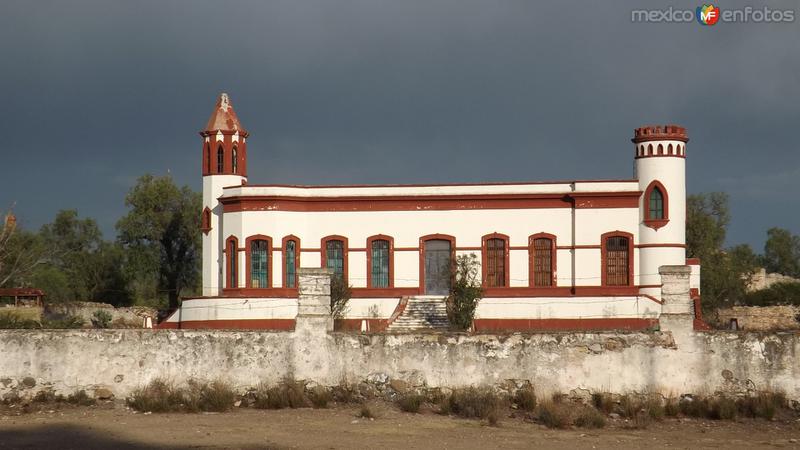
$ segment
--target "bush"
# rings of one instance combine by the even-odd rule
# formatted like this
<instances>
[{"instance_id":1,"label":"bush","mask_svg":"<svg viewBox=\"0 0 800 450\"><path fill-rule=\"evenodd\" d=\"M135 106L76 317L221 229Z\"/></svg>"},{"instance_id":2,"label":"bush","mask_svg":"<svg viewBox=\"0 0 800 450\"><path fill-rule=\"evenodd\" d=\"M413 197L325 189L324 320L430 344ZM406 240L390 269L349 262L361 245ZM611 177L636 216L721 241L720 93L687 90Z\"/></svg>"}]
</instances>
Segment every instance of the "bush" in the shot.
<instances>
[{"instance_id":1,"label":"bush","mask_svg":"<svg viewBox=\"0 0 800 450\"><path fill-rule=\"evenodd\" d=\"M632 417L630 422L626 424L626 428L633 429L645 429L651 424L652 420L651 416L645 411L640 411Z\"/></svg>"},{"instance_id":2,"label":"bush","mask_svg":"<svg viewBox=\"0 0 800 450\"><path fill-rule=\"evenodd\" d=\"M594 408L590 407L584 407L575 419L575 425L584 428L603 428L606 423L605 417L601 412Z\"/></svg>"},{"instance_id":3,"label":"bush","mask_svg":"<svg viewBox=\"0 0 800 450\"><path fill-rule=\"evenodd\" d=\"M785 394L781 392L775 393L769 393L763 392L753 396L748 396L737 400L736 404L738 412L747 417L756 418L763 418L769 420L773 419L777 410L786 407L786 399Z\"/></svg>"},{"instance_id":4,"label":"bush","mask_svg":"<svg viewBox=\"0 0 800 450\"><path fill-rule=\"evenodd\" d=\"M48 329L75 329L82 328L84 324L84 320L77 316L69 315L66 315L55 318L47 319L42 320L41 324L41 328Z\"/></svg>"},{"instance_id":5,"label":"bush","mask_svg":"<svg viewBox=\"0 0 800 450\"><path fill-rule=\"evenodd\" d=\"M592 402L595 408L600 411L606 414L612 413L615 405L611 393L596 393L592 395Z\"/></svg>"},{"instance_id":6,"label":"bush","mask_svg":"<svg viewBox=\"0 0 800 450\"><path fill-rule=\"evenodd\" d=\"M305 395L303 383L287 378L282 381L279 385L273 387L269 387L263 384L259 385L256 391L256 395L254 407L261 409L299 408L309 406L309 400Z\"/></svg>"},{"instance_id":7,"label":"bush","mask_svg":"<svg viewBox=\"0 0 800 450\"><path fill-rule=\"evenodd\" d=\"M489 388L480 388L471 387L467 388L454 390L444 401L441 408L442 414L454 414L458 416L467 418L492 419L497 423L501 402L500 398Z\"/></svg>"},{"instance_id":8,"label":"bush","mask_svg":"<svg viewBox=\"0 0 800 450\"><path fill-rule=\"evenodd\" d=\"M91 321L93 325L97 328L101 328L105 329L110 327L113 318L110 312L103 310L96 310L93 314Z\"/></svg>"},{"instance_id":9,"label":"bush","mask_svg":"<svg viewBox=\"0 0 800 450\"><path fill-rule=\"evenodd\" d=\"M95 399L89 397L85 390L79 390L69 395L66 400L68 403L81 406L91 406L96 404Z\"/></svg>"},{"instance_id":10,"label":"bush","mask_svg":"<svg viewBox=\"0 0 800 450\"><path fill-rule=\"evenodd\" d=\"M664 405L664 412L667 417L674 417L678 415L680 411L679 405L677 400L673 397L669 397L666 401Z\"/></svg>"},{"instance_id":11,"label":"bush","mask_svg":"<svg viewBox=\"0 0 800 450\"><path fill-rule=\"evenodd\" d=\"M549 428L566 428L570 426L572 422L568 405L564 403L550 400L543 402L539 405L537 417L540 422Z\"/></svg>"},{"instance_id":12,"label":"bush","mask_svg":"<svg viewBox=\"0 0 800 450\"><path fill-rule=\"evenodd\" d=\"M170 382L160 378L156 378L143 387L137 388L126 401L127 405L133 409L142 412L152 412L156 413L167 412L173 412L182 410L184 406L184 398L183 393Z\"/></svg>"},{"instance_id":13,"label":"bush","mask_svg":"<svg viewBox=\"0 0 800 450\"><path fill-rule=\"evenodd\" d=\"M309 397L312 404L314 408L327 408L328 404L332 397L330 391L321 386L317 386L309 392Z\"/></svg>"},{"instance_id":14,"label":"bush","mask_svg":"<svg viewBox=\"0 0 800 450\"><path fill-rule=\"evenodd\" d=\"M376 418L376 416L369 406L367 404L363 404L360 409L357 415L357 417L362 418L372 419Z\"/></svg>"},{"instance_id":15,"label":"bush","mask_svg":"<svg viewBox=\"0 0 800 450\"><path fill-rule=\"evenodd\" d=\"M452 277L452 283L449 295L446 301L447 314L450 325L456 330L467 330L471 328L476 308L483 294L480 276L480 267L476 254L458 255L451 269Z\"/></svg>"},{"instance_id":16,"label":"bush","mask_svg":"<svg viewBox=\"0 0 800 450\"><path fill-rule=\"evenodd\" d=\"M400 397L397 401L398 405L402 411L412 413L418 413L422 404L425 399L422 395L416 394L408 394Z\"/></svg>"},{"instance_id":17,"label":"bush","mask_svg":"<svg viewBox=\"0 0 800 450\"><path fill-rule=\"evenodd\" d=\"M331 293L330 298L331 314L335 319L339 319L343 318L348 309L348 304L352 294L351 288L346 284L342 277L334 274L331 277L330 289Z\"/></svg>"},{"instance_id":18,"label":"bush","mask_svg":"<svg viewBox=\"0 0 800 450\"><path fill-rule=\"evenodd\" d=\"M720 398L716 398L709 402L709 407L707 417L714 420L734 420L737 415L737 407L736 403L733 399L722 397Z\"/></svg>"},{"instance_id":19,"label":"bush","mask_svg":"<svg viewBox=\"0 0 800 450\"><path fill-rule=\"evenodd\" d=\"M520 409L529 412L533 412L535 409L537 401L535 394L534 389L530 387L520 389L515 393L514 402L518 407Z\"/></svg>"},{"instance_id":20,"label":"bush","mask_svg":"<svg viewBox=\"0 0 800 450\"><path fill-rule=\"evenodd\" d=\"M23 318L14 312L2 312L0 315L0 329L36 329L41 328L41 324L37 320Z\"/></svg>"},{"instance_id":21,"label":"bush","mask_svg":"<svg viewBox=\"0 0 800 450\"><path fill-rule=\"evenodd\" d=\"M742 304L750 306L762 306L785 305L800 305L800 283L794 282L783 282L774 284L768 288L747 293L744 297Z\"/></svg>"},{"instance_id":22,"label":"bush","mask_svg":"<svg viewBox=\"0 0 800 450\"><path fill-rule=\"evenodd\" d=\"M202 411L223 412L231 409L236 397L234 390L226 383L222 381L204 382L191 380L185 389L177 387L172 383L158 378L153 380L145 386L135 390L126 402L132 409L143 412L197 412Z\"/></svg>"}]
</instances>

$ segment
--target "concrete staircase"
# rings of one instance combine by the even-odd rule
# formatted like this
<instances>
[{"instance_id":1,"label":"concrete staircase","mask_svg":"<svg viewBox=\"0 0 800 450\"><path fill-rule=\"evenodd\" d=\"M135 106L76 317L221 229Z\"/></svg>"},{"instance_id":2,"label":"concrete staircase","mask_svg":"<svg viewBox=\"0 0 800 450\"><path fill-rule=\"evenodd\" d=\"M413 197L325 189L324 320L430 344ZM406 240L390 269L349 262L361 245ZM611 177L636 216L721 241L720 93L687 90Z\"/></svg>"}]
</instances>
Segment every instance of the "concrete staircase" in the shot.
<instances>
[{"instance_id":1,"label":"concrete staircase","mask_svg":"<svg viewBox=\"0 0 800 450\"><path fill-rule=\"evenodd\" d=\"M401 332L427 330L447 330L449 327L446 311L445 296L413 296L408 298L402 313L393 320L389 325L387 331L392 332Z\"/></svg>"}]
</instances>

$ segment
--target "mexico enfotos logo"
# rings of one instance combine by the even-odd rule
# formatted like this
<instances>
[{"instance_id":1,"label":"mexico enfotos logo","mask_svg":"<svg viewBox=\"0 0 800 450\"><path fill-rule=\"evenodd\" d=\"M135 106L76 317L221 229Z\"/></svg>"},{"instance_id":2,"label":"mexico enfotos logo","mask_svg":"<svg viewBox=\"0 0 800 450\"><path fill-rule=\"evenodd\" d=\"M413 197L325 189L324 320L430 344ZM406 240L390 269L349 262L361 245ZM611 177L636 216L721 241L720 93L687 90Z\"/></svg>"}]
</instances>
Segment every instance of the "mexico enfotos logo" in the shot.
<instances>
[{"instance_id":1,"label":"mexico enfotos logo","mask_svg":"<svg viewBox=\"0 0 800 450\"><path fill-rule=\"evenodd\" d=\"M713 26L719 22L736 23L790 23L795 21L795 11L791 9L775 9L767 7L747 7L731 9L723 9L713 4L703 4L694 10L688 9L679 9L671 7L663 9L644 9L631 11L631 22L661 23L688 23L696 20L700 24L704 26Z\"/></svg>"}]
</instances>

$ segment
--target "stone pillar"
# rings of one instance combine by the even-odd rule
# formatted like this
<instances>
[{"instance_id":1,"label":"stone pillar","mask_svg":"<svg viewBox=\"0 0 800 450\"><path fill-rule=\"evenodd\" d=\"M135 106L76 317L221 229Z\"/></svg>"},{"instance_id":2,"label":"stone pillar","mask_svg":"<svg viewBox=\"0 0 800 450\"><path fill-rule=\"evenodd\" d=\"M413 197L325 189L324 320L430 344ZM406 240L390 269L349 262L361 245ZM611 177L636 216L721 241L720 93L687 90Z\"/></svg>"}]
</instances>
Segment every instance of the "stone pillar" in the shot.
<instances>
[{"instance_id":1,"label":"stone pillar","mask_svg":"<svg viewBox=\"0 0 800 450\"><path fill-rule=\"evenodd\" d=\"M292 340L292 353L290 374L299 380L311 380L324 385L332 385L337 383L340 377L335 364L336 358L331 356L336 350L330 333L333 329L333 319L330 312L330 270L318 268L299 268L298 273L298 312L295 323L295 331Z\"/></svg>"},{"instance_id":2,"label":"stone pillar","mask_svg":"<svg viewBox=\"0 0 800 450\"><path fill-rule=\"evenodd\" d=\"M689 332L693 330L694 320L694 308L690 293L690 283L691 267L684 265L667 265L659 267L662 285L661 290L662 310L659 321L661 330Z\"/></svg>"},{"instance_id":3,"label":"stone pillar","mask_svg":"<svg viewBox=\"0 0 800 450\"><path fill-rule=\"evenodd\" d=\"M330 270L321 268L300 268L297 273L298 279L298 314L296 318L295 331L303 330L321 332L333 331L333 320L330 307Z\"/></svg>"}]
</instances>

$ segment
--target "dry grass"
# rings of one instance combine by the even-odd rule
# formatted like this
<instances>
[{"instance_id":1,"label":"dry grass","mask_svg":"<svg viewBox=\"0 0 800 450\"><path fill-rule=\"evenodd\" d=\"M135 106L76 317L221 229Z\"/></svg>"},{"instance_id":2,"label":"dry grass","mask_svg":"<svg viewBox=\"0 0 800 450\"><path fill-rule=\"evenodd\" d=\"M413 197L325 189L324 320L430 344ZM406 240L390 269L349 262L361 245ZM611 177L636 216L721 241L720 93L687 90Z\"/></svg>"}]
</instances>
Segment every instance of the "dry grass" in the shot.
<instances>
[{"instance_id":1,"label":"dry grass","mask_svg":"<svg viewBox=\"0 0 800 450\"><path fill-rule=\"evenodd\" d=\"M600 411L606 414L613 412L616 405L611 394L609 393L596 393L592 395L592 402L595 408Z\"/></svg>"},{"instance_id":2,"label":"dry grass","mask_svg":"<svg viewBox=\"0 0 800 450\"><path fill-rule=\"evenodd\" d=\"M452 414L466 418L472 418L485 419L492 425L496 425L499 421L500 411L502 403L501 399L489 388L480 388L471 387L467 388L454 390L440 405L442 414Z\"/></svg>"},{"instance_id":3,"label":"dry grass","mask_svg":"<svg viewBox=\"0 0 800 450\"><path fill-rule=\"evenodd\" d=\"M357 415L357 417L361 418L370 419L375 419L376 415L372 410L367 404L363 404L360 409Z\"/></svg>"},{"instance_id":4,"label":"dry grass","mask_svg":"<svg viewBox=\"0 0 800 450\"><path fill-rule=\"evenodd\" d=\"M255 398L254 407L260 409L272 409L295 408L308 407L310 403L304 392L304 383L288 378L282 381L279 385L271 387L264 384L259 385L255 393Z\"/></svg>"},{"instance_id":5,"label":"dry grass","mask_svg":"<svg viewBox=\"0 0 800 450\"><path fill-rule=\"evenodd\" d=\"M327 389L321 386L316 386L315 388L311 389L308 396L314 408L327 408L328 404L331 400L332 396L331 392Z\"/></svg>"},{"instance_id":6,"label":"dry grass","mask_svg":"<svg viewBox=\"0 0 800 450\"><path fill-rule=\"evenodd\" d=\"M536 407L537 399L533 387L526 387L517 391L514 397L514 402L521 410L529 412L533 412Z\"/></svg>"},{"instance_id":7,"label":"dry grass","mask_svg":"<svg viewBox=\"0 0 800 450\"><path fill-rule=\"evenodd\" d=\"M543 424L549 428L560 428L558 429L568 428L572 423L572 417L570 405L564 402L551 400L549 401L541 402L538 407L537 419Z\"/></svg>"},{"instance_id":8,"label":"dry grass","mask_svg":"<svg viewBox=\"0 0 800 450\"><path fill-rule=\"evenodd\" d=\"M425 400L424 396L417 394L407 394L398 398L397 403L400 409L405 412L414 413L418 413L422 404Z\"/></svg>"},{"instance_id":9,"label":"dry grass","mask_svg":"<svg viewBox=\"0 0 800 450\"><path fill-rule=\"evenodd\" d=\"M604 414L592 407L583 407L575 418L574 423L576 426L584 428L603 428L606 424L606 419Z\"/></svg>"},{"instance_id":10,"label":"dry grass","mask_svg":"<svg viewBox=\"0 0 800 450\"><path fill-rule=\"evenodd\" d=\"M197 412L201 411L218 412L224 412L230 410L233 406L236 396L230 385L222 381L205 382L197 381L190 381L186 387L177 387L171 382L161 379L154 379L148 384L135 390L127 400L128 406L138 411L145 412Z\"/></svg>"}]
</instances>

